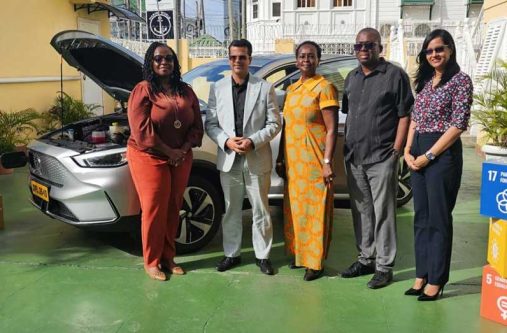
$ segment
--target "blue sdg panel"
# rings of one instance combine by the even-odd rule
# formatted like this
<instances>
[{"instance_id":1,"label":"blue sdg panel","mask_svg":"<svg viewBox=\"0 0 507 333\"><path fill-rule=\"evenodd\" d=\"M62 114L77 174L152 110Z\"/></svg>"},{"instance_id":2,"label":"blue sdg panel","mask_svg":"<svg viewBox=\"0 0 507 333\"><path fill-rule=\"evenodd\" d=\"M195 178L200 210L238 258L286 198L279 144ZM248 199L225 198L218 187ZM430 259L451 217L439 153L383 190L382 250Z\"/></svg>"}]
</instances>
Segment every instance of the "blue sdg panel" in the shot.
<instances>
[{"instance_id":1,"label":"blue sdg panel","mask_svg":"<svg viewBox=\"0 0 507 333\"><path fill-rule=\"evenodd\" d=\"M484 162L482 170L481 199L480 202L480 214L487 216L507 220L507 165L503 164L489 163Z\"/></svg>"}]
</instances>

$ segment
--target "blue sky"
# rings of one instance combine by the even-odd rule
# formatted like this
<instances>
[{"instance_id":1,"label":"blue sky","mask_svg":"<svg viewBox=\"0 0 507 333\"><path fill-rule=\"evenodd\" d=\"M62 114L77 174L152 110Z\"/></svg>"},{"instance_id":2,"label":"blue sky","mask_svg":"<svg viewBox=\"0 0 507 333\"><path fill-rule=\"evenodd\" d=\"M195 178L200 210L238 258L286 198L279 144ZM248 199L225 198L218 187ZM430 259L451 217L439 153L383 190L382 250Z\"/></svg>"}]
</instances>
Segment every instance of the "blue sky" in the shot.
<instances>
[{"instance_id":1,"label":"blue sky","mask_svg":"<svg viewBox=\"0 0 507 333\"><path fill-rule=\"evenodd\" d=\"M212 35L220 39L223 38L224 20L224 15L227 1L223 0L204 0L204 9L206 25L207 33ZM185 0L185 13L187 17L195 17L197 8L197 0ZM238 2L238 0L233 0L233 2Z\"/></svg>"},{"instance_id":2,"label":"blue sky","mask_svg":"<svg viewBox=\"0 0 507 333\"><path fill-rule=\"evenodd\" d=\"M211 26L223 25L224 16L224 12L225 0L204 0L204 8L206 23ZM186 14L187 17L196 17L197 1L193 0L185 0Z\"/></svg>"}]
</instances>

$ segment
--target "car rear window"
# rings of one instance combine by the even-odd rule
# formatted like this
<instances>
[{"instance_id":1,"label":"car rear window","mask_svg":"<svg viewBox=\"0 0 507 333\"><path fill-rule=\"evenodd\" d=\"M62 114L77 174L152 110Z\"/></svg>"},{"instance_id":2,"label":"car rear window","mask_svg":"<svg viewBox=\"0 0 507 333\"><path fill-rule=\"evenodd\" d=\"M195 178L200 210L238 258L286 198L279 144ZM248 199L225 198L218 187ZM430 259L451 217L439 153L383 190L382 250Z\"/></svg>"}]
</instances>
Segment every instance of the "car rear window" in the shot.
<instances>
[{"instance_id":1,"label":"car rear window","mask_svg":"<svg viewBox=\"0 0 507 333\"><path fill-rule=\"evenodd\" d=\"M197 67L193 70L183 75L182 78L185 82L191 85L198 98L204 101L208 101L210 87L211 83L217 82L219 80L231 74L230 65L225 63L223 64L214 64L201 66ZM250 66L250 73L254 74L261 68L256 66Z\"/></svg>"}]
</instances>

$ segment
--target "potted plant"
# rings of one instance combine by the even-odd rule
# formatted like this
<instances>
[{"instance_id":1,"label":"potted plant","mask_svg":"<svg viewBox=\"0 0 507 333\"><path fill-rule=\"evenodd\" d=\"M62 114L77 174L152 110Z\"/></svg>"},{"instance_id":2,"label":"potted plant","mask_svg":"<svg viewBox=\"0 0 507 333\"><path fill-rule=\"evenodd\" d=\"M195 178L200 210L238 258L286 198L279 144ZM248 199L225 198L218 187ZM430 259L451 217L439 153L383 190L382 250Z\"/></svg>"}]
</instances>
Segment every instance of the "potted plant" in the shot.
<instances>
[{"instance_id":1,"label":"potted plant","mask_svg":"<svg viewBox=\"0 0 507 333\"><path fill-rule=\"evenodd\" d=\"M473 122L480 125L482 133L484 134L485 144L481 147L486 156L486 160L499 162L507 164L507 62L500 59L496 68L484 76L482 93L474 95L474 97L478 110L473 112Z\"/></svg>"},{"instance_id":2,"label":"potted plant","mask_svg":"<svg viewBox=\"0 0 507 333\"><path fill-rule=\"evenodd\" d=\"M0 110L0 155L6 153L16 151L18 145L26 145L36 131L37 126L35 122L41 115L33 109L29 108L23 110L11 112L7 112ZM0 167L0 174L5 173L12 173L12 169L5 169Z\"/></svg>"},{"instance_id":3,"label":"potted plant","mask_svg":"<svg viewBox=\"0 0 507 333\"><path fill-rule=\"evenodd\" d=\"M38 134L43 134L74 122L92 117L94 115L93 111L102 106L94 104L86 104L81 101L74 98L64 92L63 92L58 96L56 97L52 106L46 111L41 114L42 126L38 129Z\"/></svg>"}]
</instances>

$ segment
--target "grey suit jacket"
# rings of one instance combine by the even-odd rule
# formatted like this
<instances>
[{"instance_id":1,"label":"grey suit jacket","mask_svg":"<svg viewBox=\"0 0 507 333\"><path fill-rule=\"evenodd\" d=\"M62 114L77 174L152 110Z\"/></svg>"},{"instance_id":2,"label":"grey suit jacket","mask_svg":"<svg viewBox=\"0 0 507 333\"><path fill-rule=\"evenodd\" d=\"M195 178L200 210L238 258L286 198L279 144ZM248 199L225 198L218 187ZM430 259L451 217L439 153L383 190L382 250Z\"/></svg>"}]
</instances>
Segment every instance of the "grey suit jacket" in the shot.
<instances>
[{"instance_id":1,"label":"grey suit jacket","mask_svg":"<svg viewBox=\"0 0 507 333\"><path fill-rule=\"evenodd\" d=\"M243 136L249 138L253 141L255 148L246 154L248 167L253 174L259 175L271 171L272 167L272 155L269 143L281 129L281 123L279 111L276 101L274 90L271 84L253 75L249 75L244 111L243 128ZM207 135L218 145L217 160L217 169L224 172L229 172L236 156L235 152L225 147L225 143L228 138L235 136L235 122L232 89L232 79L230 76L220 80L211 86L205 125Z\"/></svg>"}]
</instances>

